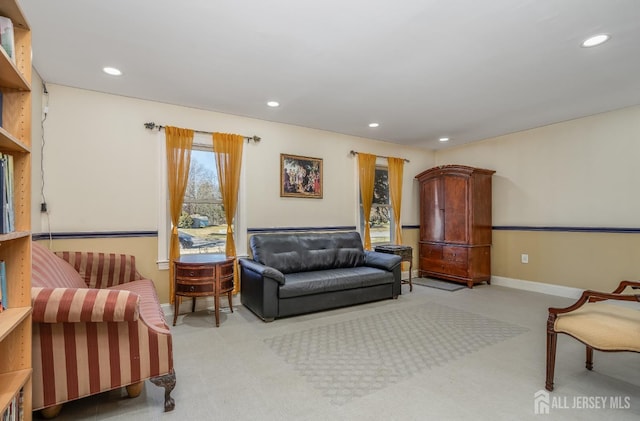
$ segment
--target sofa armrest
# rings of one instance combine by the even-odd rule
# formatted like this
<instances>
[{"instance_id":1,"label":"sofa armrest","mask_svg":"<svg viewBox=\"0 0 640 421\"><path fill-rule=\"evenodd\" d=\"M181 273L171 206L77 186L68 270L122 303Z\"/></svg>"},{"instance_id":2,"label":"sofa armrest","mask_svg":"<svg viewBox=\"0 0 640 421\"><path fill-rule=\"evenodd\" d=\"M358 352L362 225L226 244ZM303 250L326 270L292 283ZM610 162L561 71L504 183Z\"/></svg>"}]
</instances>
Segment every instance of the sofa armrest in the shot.
<instances>
[{"instance_id":1,"label":"sofa armrest","mask_svg":"<svg viewBox=\"0 0 640 421\"><path fill-rule=\"evenodd\" d=\"M240 265L247 270L253 271L259 275L264 278L268 278L272 279L277 282L281 285L284 285L285 281L285 277L283 273L274 268L267 266L263 265L252 260L246 259L239 259Z\"/></svg>"},{"instance_id":2,"label":"sofa armrest","mask_svg":"<svg viewBox=\"0 0 640 421\"><path fill-rule=\"evenodd\" d=\"M372 251L365 251L365 266L367 266L389 271L392 272L397 267L401 264L402 258L397 255Z\"/></svg>"},{"instance_id":3,"label":"sofa armrest","mask_svg":"<svg viewBox=\"0 0 640 421\"><path fill-rule=\"evenodd\" d=\"M81 288L46 288L34 287L31 292L33 308L32 318L34 322L46 323L73 322L114 322L137 321L139 316L139 295L131 291Z\"/></svg>"},{"instance_id":4,"label":"sofa armrest","mask_svg":"<svg viewBox=\"0 0 640 421\"><path fill-rule=\"evenodd\" d=\"M82 277L89 288L105 288L141 279L143 278L136 269L135 256L131 255L110 253L94 252L83 252L59 251L54 253L70 264Z\"/></svg>"}]
</instances>

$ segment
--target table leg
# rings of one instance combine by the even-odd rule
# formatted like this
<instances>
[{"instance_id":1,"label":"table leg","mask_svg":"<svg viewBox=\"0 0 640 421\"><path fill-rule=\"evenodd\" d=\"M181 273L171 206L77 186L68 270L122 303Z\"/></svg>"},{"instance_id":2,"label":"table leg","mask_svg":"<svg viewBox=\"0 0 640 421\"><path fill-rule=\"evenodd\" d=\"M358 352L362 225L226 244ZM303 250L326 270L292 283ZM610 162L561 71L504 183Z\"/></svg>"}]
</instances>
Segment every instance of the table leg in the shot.
<instances>
[{"instance_id":1,"label":"table leg","mask_svg":"<svg viewBox=\"0 0 640 421\"><path fill-rule=\"evenodd\" d=\"M412 259L409 261L410 265L409 274L409 278L410 292L412 292Z\"/></svg>"},{"instance_id":2,"label":"table leg","mask_svg":"<svg viewBox=\"0 0 640 421\"><path fill-rule=\"evenodd\" d=\"M174 295L174 311L173 326L175 326L178 315L179 304L179 300L178 296Z\"/></svg>"},{"instance_id":3,"label":"table leg","mask_svg":"<svg viewBox=\"0 0 640 421\"><path fill-rule=\"evenodd\" d=\"M219 303L220 297L217 291L214 295L215 305L215 313L216 327L219 327Z\"/></svg>"},{"instance_id":4,"label":"table leg","mask_svg":"<svg viewBox=\"0 0 640 421\"><path fill-rule=\"evenodd\" d=\"M230 291L226 294L228 294L228 297L229 307L232 313L233 313L232 299L232 295L233 291Z\"/></svg>"}]
</instances>

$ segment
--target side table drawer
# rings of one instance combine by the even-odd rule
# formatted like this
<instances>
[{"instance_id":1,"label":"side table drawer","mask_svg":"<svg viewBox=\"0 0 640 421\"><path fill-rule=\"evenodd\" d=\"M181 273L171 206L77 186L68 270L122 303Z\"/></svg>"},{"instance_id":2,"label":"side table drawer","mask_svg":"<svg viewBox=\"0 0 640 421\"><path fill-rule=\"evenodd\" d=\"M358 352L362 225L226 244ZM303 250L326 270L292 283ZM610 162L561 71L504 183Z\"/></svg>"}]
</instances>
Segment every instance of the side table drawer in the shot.
<instances>
[{"instance_id":1,"label":"side table drawer","mask_svg":"<svg viewBox=\"0 0 640 421\"><path fill-rule=\"evenodd\" d=\"M175 275L177 279L185 278L189 279L198 278L209 278L211 279L215 277L214 268L210 267L201 267L203 266L195 267L187 267L176 265L176 273Z\"/></svg>"},{"instance_id":2,"label":"side table drawer","mask_svg":"<svg viewBox=\"0 0 640 421\"><path fill-rule=\"evenodd\" d=\"M207 283L177 283L176 288L176 293L189 293L193 294L206 293L214 293L214 285L212 281Z\"/></svg>"}]
</instances>

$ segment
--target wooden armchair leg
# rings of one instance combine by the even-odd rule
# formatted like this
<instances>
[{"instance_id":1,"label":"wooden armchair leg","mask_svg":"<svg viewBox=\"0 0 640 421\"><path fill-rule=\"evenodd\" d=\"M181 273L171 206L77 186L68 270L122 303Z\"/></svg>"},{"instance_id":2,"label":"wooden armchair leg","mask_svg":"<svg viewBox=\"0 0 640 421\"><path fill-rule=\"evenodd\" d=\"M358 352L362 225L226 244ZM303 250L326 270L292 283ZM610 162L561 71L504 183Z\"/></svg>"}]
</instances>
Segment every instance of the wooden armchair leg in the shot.
<instances>
[{"instance_id":1,"label":"wooden armchair leg","mask_svg":"<svg viewBox=\"0 0 640 421\"><path fill-rule=\"evenodd\" d=\"M159 387L164 387L165 391L165 403L164 401L165 412L171 411L175 408L175 404L174 400L170 395L176 384L176 378L174 370L172 369L171 373L162 376L151 378L150 381L155 385Z\"/></svg>"},{"instance_id":2,"label":"wooden armchair leg","mask_svg":"<svg viewBox=\"0 0 640 421\"><path fill-rule=\"evenodd\" d=\"M557 339L557 333L549 331L547 333L547 348L546 371L546 381L545 388L549 391L553 391L554 387L554 374L555 362Z\"/></svg>"},{"instance_id":3,"label":"wooden armchair leg","mask_svg":"<svg viewBox=\"0 0 640 421\"><path fill-rule=\"evenodd\" d=\"M126 387L127 393L129 398L135 398L139 396L142 390L144 383L143 381L137 383L128 385Z\"/></svg>"},{"instance_id":4,"label":"wooden armchair leg","mask_svg":"<svg viewBox=\"0 0 640 421\"><path fill-rule=\"evenodd\" d=\"M61 411L63 405L62 404L58 404L50 407L45 408L40 410L40 414L43 418L47 419L51 419L57 417Z\"/></svg>"},{"instance_id":5,"label":"wooden armchair leg","mask_svg":"<svg viewBox=\"0 0 640 421\"><path fill-rule=\"evenodd\" d=\"M593 368L593 348L587 345L586 348L586 367L588 370L592 370Z\"/></svg>"}]
</instances>

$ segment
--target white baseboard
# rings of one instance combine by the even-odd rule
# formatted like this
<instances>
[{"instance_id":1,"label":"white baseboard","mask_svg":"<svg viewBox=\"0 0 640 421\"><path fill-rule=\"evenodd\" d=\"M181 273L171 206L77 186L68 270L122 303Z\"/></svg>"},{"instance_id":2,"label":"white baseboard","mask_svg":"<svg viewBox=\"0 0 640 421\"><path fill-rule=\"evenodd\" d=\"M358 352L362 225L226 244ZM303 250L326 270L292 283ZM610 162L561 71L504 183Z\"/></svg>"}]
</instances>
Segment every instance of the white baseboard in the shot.
<instances>
[{"instance_id":1,"label":"white baseboard","mask_svg":"<svg viewBox=\"0 0 640 421\"><path fill-rule=\"evenodd\" d=\"M558 285L510 278L497 276L491 276L491 284L494 285L523 290L558 296L575 299L579 298L584 290L577 288Z\"/></svg>"}]
</instances>

